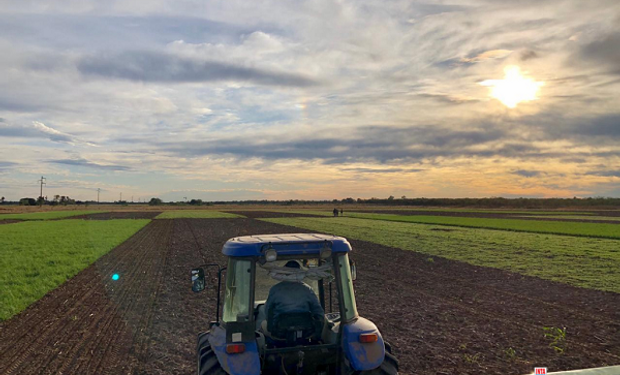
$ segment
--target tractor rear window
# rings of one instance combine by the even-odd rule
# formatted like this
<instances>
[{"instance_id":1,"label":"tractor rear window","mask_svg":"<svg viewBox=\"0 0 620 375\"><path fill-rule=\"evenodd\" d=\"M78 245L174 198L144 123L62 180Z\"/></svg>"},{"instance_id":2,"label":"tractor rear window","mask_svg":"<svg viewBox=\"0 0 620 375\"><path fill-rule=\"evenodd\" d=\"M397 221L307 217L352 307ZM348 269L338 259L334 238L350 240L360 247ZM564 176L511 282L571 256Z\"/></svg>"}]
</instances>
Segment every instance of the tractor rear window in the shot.
<instances>
[{"instance_id":1,"label":"tractor rear window","mask_svg":"<svg viewBox=\"0 0 620 375\"><path fill-rule=\"evenodd\" d=\"M272 262L268 267L267 265L263 266L257 263L256 270L255 301L255 303L263 303L267 300L271 287L282 281L271 276L270 273L271 271L273 276L274 269L275 270L283 268L287 262L286 260ZM319 296L318 281L307 278L303 278L303 282L310 286L317 295ZM300 261L302 271L312 267L315 264L309 264L308 260Z\"/></svg>"}]
</instances>

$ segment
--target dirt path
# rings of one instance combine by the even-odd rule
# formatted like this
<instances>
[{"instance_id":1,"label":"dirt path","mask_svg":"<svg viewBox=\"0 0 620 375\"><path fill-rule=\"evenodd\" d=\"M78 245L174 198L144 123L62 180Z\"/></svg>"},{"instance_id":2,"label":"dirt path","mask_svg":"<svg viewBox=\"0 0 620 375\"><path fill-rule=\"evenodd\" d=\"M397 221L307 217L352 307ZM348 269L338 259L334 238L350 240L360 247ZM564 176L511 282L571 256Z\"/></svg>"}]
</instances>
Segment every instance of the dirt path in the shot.
<instances>
[{"instance_id":1,"label":"dirt path","mask_svg":"<svg viewBox=\"0 0 620 375\"><path fill-rule=\"evenodd\" d=\"M9 224L21 222L24 220L7 219L2 219L4 220L0 220L0 225L5 224Z\"/></svg>"},{"instance_id":2,"label":"dirt path","mask_svg":"<svg viewBox=\"0 0 620 375\"><path fill-rule=\"evenodd\" d=\"M620 364L620 295L579 288L433 257L362 241L352 241L354 258L358 265L358 279L354 285L360 314L376 322L387 340L391 342L401 362L401 374L526 374L535 366L545 366L554 371L558 370ZM0 374L192 374L195 370L195 338L214 318L216 278L210 273L209 291L194 295L190 290L189 269L208 262L225 263L220 249L226 240L234 236L263 233L305 232L301 229L249 219L178 219L154 221L129 240L16 317L0 325ZM544 336L543 327L566 327L566 340L560 344L565 353L557 354ZM109 278L114 271L122 278L115 283Z\"/></svg>"}]
</instances>

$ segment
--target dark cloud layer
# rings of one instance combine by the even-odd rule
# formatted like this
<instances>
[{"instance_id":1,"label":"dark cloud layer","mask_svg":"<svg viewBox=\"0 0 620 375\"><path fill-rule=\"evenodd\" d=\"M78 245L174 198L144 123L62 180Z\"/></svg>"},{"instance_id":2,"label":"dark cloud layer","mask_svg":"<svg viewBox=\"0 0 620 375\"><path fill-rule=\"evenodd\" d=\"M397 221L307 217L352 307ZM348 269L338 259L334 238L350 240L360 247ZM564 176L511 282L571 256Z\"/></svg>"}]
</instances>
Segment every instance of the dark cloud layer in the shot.
<instances>
[{"instance_id":1,"label":"dark cloud layer","mask_svg":"<svg viewBox=\"0 0 620 375\"><path fill-rule=\"evenodd\" d=\"M585 174L587 175L592 175L606 177L620 177L620 170L600 170L596 171L592 171Z\"/></svg>"},{"instance_id":2,"label":"dark cloud layer","mask_svg":"<svg viewBox=\"0 0 620 375\"><path fill-rule=\"evenodd\" d=\"M184 58L169 54L149 51L139 52L135 51L111 55L97 55L83 58L78 63L78 69L84 75L149 82L174 83L221 81L243 81L270 86L281 86L304 87L312 86L318 84L315 80L298 74L272 71L213 61L202 61Z\"/></svg>"},{"instance_id":3,"label":"dark cloud layer","mask_svg":"<svg viewBox=\"0 0 620 375\"><path fill-rule=\"evenodd\" d=\"M383 162L404 159L420 159L440 157L486 155L514 155L530 150L531 146L516 144L507 144L495 149L483 150L472 150L472 146L480 145L501 139L506 135L505 131L496 128L486 127L470 130L458 130L434 127L403 128L368 126L357 129L346 137L337 137L327 138L318 136L314 138L303 137L291 139L258 139L249 136L200 142L186 142L182 145L167 143L159 144L166 151L190 157L212 154L231 155L241 158L258 157L269 159L290 159L309 160L320 159L329 164L362 160L372 160Z\"/></svg>"},{"instance_id":4,"label":"dark cloud layer","mask_svg":"<svg viewBox=\"0 0 620 375\"><path fill-rule=\"evenodd\" d=\"M59 164L63 165L83 167L101 170L116 171L126 171L132 169L126 166L116 165L104 165L95 163L82 158L77 159L64 159L48 160L49 163Z\"/></svg>"},{"instance_id":5,"label":"dark cloud layer","mask_svg":"<svg viewBox=\"0 0 620 375\"><path fill-rule=\"evenodd\" d=\"M540 171L528 170L517 170L513 173L515 174L524 177L528 178L532 177L536 177L542 174L541 173Z\"/></svg>"},{"instance_id":6,"label":"dark cloud layer","mask_svg":"<svg viewBox=\"0 0 620 375\"><path fill-rule=\"evenodd\" d=\"M593 61L600 64L605 64L612 67L617 68L620 61L620 33L613 33L600 40L595 41L585 45L581 49L580 54L583 59ZM620 74L620 70L616 70L615 74Z\"/></svg>"}]
</instances>

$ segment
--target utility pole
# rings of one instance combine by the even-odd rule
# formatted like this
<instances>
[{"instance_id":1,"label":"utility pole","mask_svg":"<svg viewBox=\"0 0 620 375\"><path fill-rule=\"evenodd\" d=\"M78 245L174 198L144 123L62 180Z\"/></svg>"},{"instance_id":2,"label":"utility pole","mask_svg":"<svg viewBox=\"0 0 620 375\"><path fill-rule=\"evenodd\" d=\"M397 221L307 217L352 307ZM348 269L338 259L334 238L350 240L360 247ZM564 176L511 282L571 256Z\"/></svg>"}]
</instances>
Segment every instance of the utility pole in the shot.
<instances>
[{"instance_id":1,"label":"utility pole","mask_svg":"<svg viewBox=\"0 0 620 375\"><path fill-rule=\"evenodd\" d=\"M134 197L132 194L131 202L134 203Z\"/></svg>"},{"instance_id":2,"label":"utility pole","mask_svg":"<svg viewBox=\"0 0 620 375\"><path fill-rule=\"evenodd\" d=\"M120 194L119 203L122 202L122 191Z\"/></svg>"},{"instance_id":3,"label":"utility pole","mask_svg":"<svg viewBox=\"0 0 620 375\"><path fill-rule=\"evenodd\" d=\"M99 187L97 190L97 202L99 205L100 201L100 193L101 189Z\"/></svg>"},{"instance_id":4,"label":"utility pole","mask_svg":"<svg viewBox=\"0 0 620 375\"><path fill-rule=\"evenodd\" d=\"M43 189L43 185L46 185L46 178L42 176L41 175L41 179L37 181L40 182L40 197L39 195L40 206L42 206L44 198L43 197L43 193L42 195Z\"/></svg>"}]
</instances>

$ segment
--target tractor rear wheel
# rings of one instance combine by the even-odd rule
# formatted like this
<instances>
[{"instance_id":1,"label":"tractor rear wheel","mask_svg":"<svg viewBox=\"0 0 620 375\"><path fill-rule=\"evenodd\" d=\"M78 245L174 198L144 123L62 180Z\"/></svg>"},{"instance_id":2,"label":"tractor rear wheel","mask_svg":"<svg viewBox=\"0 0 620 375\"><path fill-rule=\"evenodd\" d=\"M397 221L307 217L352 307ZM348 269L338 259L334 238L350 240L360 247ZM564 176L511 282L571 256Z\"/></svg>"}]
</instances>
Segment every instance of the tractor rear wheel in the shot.
<instances>
[{"instance_id":1,"label":"tractor rear wheel","mask_svg":"<svg viewBox=\"0 0 620 375\"><path fill-rule=\"evenodd\" d=\"M398 359L392 354L391 346L387 343L385 343L385 357L383 363L377 368L372 370L366 371L361 371L356 373L356 375L398 375L398 371L399 365Z\"/></svg>"},{"instance_id":2,"label":"tractor rear wheel","mask_svg":"<svg viewBox=\"0 0 620 375\"><path fill-rule=\"evenodd\" d=\"M203 333L198 336L197 356L198 360L198 375L227 375L226 373L222 368L208 340L208 333Z\"/></svg>"}]
</instances>

